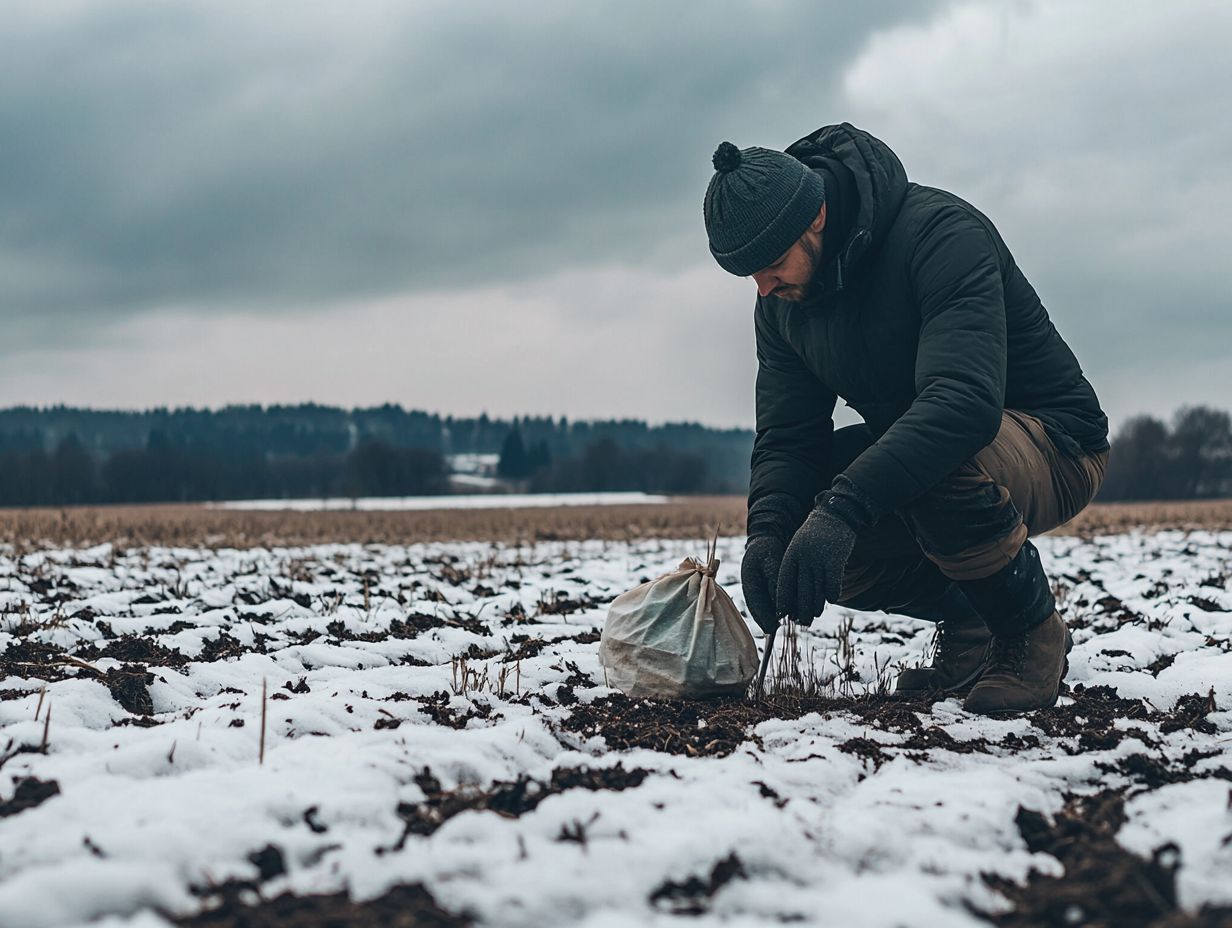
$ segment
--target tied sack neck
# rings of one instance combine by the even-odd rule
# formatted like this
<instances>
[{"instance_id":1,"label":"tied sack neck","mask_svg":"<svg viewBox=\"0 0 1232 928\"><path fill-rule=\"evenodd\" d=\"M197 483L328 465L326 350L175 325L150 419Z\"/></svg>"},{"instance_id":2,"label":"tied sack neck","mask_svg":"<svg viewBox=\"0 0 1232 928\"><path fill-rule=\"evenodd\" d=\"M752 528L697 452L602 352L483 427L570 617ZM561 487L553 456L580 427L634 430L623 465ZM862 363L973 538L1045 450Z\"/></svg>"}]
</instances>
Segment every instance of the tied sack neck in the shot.
<instances>
[{"instance_id":1,"label":"tied sack neck","mask_svg":"<svg viewBox=\"0 0 1232 928\"><path fill-rule=\"evenodd\" d=\"M709 556L707 561L705 562L694 556L690 555L681 562L679 569L687 569L695 571L711 578L712 579L716 578L718 568L721 562L715 556Z\"/></svg>"}]
</instances>

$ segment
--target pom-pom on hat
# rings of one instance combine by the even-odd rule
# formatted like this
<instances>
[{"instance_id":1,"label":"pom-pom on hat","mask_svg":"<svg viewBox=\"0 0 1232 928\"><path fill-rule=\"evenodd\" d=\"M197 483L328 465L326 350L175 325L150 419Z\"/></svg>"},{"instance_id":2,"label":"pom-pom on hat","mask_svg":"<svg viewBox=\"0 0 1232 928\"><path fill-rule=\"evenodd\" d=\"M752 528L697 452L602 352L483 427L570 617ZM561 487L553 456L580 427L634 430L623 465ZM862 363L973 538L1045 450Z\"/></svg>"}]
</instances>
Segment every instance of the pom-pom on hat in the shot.
<instances>
[{"instance_id":1,"label":"pom-pom on hat","mask_svg":"<svg viewBox=\"0 0 1232 928\"><path fill-rule=\"evenodd\" d=\"M783 152L756 147L741 150L726 140L718 146L711 159L716 172L710 180L704 199L703 210L711 253L722 268L737 276L749 276L777 260L798 240L818 213L825 199L825 188L821 176L793 157Z\"/></svg>"}]
</instances>

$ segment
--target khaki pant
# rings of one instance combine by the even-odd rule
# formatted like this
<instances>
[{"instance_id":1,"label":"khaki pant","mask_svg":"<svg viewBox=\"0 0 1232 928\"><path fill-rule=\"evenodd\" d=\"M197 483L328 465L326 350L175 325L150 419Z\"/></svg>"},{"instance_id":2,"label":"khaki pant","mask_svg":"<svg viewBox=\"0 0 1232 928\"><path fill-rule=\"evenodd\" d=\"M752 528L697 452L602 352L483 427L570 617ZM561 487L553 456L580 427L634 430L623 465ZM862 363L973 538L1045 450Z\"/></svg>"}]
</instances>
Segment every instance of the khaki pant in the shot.
<instances>
[{"instance_id":1,"label":"khaki pant","mask_svg":"<svg viewBox=\"0 0 1232 928\"><path fill-rule=\"evenodd\" d=\"M1108 460L1108 451L1072 459L1050 441L1040 420L1020 411L1006 409L997 438L934 487L900 511L883 516L873 528L859 534L842 580L840 603L857 609L890 611L929 619L932 602L951 581L986 578L1008 564L1028 537L1046 532L1071 519L1090 502L1103 480ZM874 440L866 425L855 425L834 432L832 472L839 473Z\"/></svg>"}]
</instances>

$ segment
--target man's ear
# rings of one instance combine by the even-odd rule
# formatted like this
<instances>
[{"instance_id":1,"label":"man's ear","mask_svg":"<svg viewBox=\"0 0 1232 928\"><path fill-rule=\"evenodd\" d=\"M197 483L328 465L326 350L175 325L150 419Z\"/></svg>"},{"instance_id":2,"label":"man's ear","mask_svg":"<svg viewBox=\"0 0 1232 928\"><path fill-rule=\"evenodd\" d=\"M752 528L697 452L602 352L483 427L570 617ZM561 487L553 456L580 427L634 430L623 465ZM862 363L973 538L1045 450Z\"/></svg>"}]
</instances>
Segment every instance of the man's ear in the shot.
<instances>
[{"instance_id":1,"label":"man's ear","mask_svg":"<svg viewBox=\"0 0 1232 928\"><path fill-rule=\"evenodd\" d=\"M810 229L815 232L823 231L826 220L827 211L825 202L824 201L816 217L810 224Z\"/></svg>"}]
</instances>

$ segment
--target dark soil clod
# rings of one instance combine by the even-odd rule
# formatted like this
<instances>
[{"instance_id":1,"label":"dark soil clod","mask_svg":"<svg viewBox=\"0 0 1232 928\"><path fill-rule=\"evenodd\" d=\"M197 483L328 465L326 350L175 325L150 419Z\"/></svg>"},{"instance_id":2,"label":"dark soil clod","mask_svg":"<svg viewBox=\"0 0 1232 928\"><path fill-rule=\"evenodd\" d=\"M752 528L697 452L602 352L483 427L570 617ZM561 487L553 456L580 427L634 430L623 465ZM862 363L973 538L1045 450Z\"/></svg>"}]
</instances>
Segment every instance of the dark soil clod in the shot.
<instances>
[{"instance_id":1,"label":"dark soil clod","mask_svg":"<svg viewBox=\"0 0 1232 928\"><path fill-rule=\"evenodd\" d=\"M420 703L421 709L434 723L458 730L465 729L472 719L477 719L494 721L503 718L501 714L493 711L492 705L486 702L472 702L471 706L461 713L451 705L452 696L444 691L438 691L431 696L413 698ZM383 725L378 721L377 727L397 728L391 719Z\"/></svg>"},{"instance_id":2,"label":"dark soil clod","mask_svg":"<svg viewBox=\"0 0 1232 928\"><path fill-rule=\"evenodd\" d=\"M235 638L223 630L217 637L205 640L200 654L195 660L206 662L212 662L234 657L242 657L248 650Z\"/></svg>"},{"instance_id":3,"label":"dark soil clod","mask_svg":"<svg viewBox=\"0 0 1232 928\"><path fill-rule=\"evenodd\" d=\"M485 791L466 787L448 791L443 790L439 781L426 766L414 779L426 797L419 803L399 803L396 814L406 823L404 833L392 850L401 850L410 835L429 836L451 818L465 811L484 810L515 818L533 810L548 797L576 788L594 791L605 790L620 791L641 785L650 772L639 767L628 771L619 762L612 768L559 768L553 771L549 781L545 782L522 776L513 781L498 781Z\"/></svg>"},{"instance_id":4,"label":"dark soil clod","mask_svg":"<svg viewBox=\"0 0 1232 928\"><path fill-rule=\"evenodd\" d=\"M178 650L165 647L151 638L134 635L124 635L109 641L102 649L92 646L76 651L75 656L88 660L105 657L123 661L140 663L153 666L184 667L190 659Z\"/></svg>"},{"instance_id":5,"label":"dark soil clod","mask_svg":"<svg viewBox=\"0 0 1232 928\"><path fill-rule=\"evenodd\" d=\"M7 801L0 801L0 818L14 816L27 809L36 807L61 792L56 780L42 781L35 777L27 777L16 782L13 798Z\"/></svg>"},{"instance_id":6,"label":"dark soil clod","mask_svg":"<svg viewBox=\"0 0 1232 928\"><path fill-rule=\"evenodd\" d=\"M250 903L241 902L238 895L226 896L220 905L189 917L178 917L166 912L159 912L163 917L182 928L335 928L346 925L350 928L466 928L475 922L471 916L450 913L440 907L431 894L421 883L396 886L380 897L363 903L352 902L346 891L325 895L297 896L287 892L273 899Z\"/></svg>"},{"instance_id":7,"label":"dark soil clod","mask_svg":"<svg viewBox=\"0 0 1232 928\"><path fill-rule=\"evenodd\" d=\"M1172 843L1157 848L1148 860L1120 847L1114 837L1125 821L1124 797L1113 790L1091 796L1070 798L1052 823L1036 811L1020 808L1015 822L1029 851L1054 855L1064 866L1064 874L1055 878L1032 869L1024 886L991 874L983 874L986 883L1009 899L1014 909L1003 913L975 912L995 925L1019 928L1030 926L1107 925L1128 928L1189 928L1232 924L1232 909L1208 907L1191 916L1178 909L1175 875L1180 865L1180 850Z\"/></svg>"},{"instance_id":8,"label":"dark soil clod","mask_svg":"<svg viewBox=\"0 0 1232 928\"><path fill-rule=\"evenodd\" d=\"M319 807L315 805L306 809L303 815L303 820L312 833L321 834L328 831L328 826L317 821L316 817L319 811Z\"/></svg>"},{"instance_id":9,"label":"dark soil clod","mask_svg":"<svg viewBox=\"0 0 1232 928\"><path fill-rule=\"evenodd\" d=\"M117 703L134 715L149 716L153 714L153 702L147 686L154 682L154 674L141 664L125 664L120 667L108 669L102 682L106 685Z\"/></svg>"},{"instance_id":10,"label":"dark soil clod","mask_svg":"<svg viewBox=\"0 0 1232 928\"><path fill-rule=\"evenodd\" d=\"M872 765L874 771L878 769L885 763L891 759L890 755L886 754L879 743L863 737L850 739L838 745L838 750L857 756L867 763Z\"/></svg>"},{"instance_id":11,"label":"dark soil clod","mask_svg":"<svg viewBox=\"0 0 1232 928\"><path fill-rule=\"evenodd\" d=\"M719 698L707 700L635 700L616 693L574 706L570 716L561 723L565 730L588 736L601 736L612 750L642 748L689 756L726 756L750 739L749 729L770 719L796 718L811 712L852 712L862 721L882 730L913 733L915 740L906 746L922 750L936 746L953 747L960 744L938 728L925 729L918 713L929 709L930 701L879 696L819 698L768 697L758 702L741 698Z\"/></svg>"},{"instance_id":12,"label":"dark soil clod","mask_svg":"<svg viewBox=\"0 0 1232 928\"><path fill-rule=\"evenodd\" d=\"M707 878L692 876L682 882L668 880L653 890L649 897L651 905L658 906L675 915L700 915L708 911L709 903L721 888L736 879L748 879L743 865L736 853L732 852L725 858L716 862Z\"/></svg>"},{"instance_id":13,"label":"dark soil clod","mask_svg":"<svg viewBox=\"0 0 1232 928\"><path fill-rule=\"evenodd\" d=\"M248 859L258 870L260 882L265 882L286 873L287 871L283 854L280 848L272 844L268 844L263 848L248 855Z\"/></svg>"}]
</instances>

